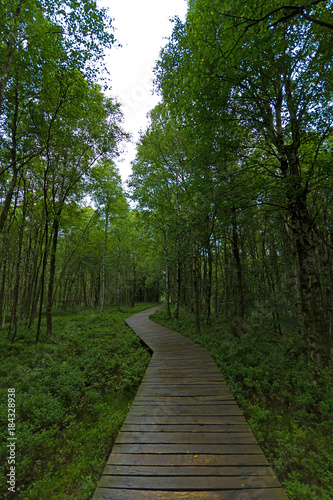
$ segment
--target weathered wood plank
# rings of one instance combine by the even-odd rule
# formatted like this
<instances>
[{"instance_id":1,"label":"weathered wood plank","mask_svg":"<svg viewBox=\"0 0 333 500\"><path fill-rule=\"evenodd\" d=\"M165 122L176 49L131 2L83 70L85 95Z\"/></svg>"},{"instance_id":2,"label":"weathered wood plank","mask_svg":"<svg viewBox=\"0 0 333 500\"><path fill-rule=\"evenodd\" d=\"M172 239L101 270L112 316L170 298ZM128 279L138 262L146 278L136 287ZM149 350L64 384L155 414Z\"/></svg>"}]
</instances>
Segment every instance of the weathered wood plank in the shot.
<instances>
[{"instance_id":1,"label":"weathered wood plank","mask_svg":"<svg viewBox=\"0 0 333 500\"><path fill-rule=\"evenodd\" d=\"M237 404L231 396L227 395L223 395L221 396L194 396L190 397L184 396L137 396L134 401L132 406L149 403L160 404L181 404L188 405L186 404L205 405L208 403L217 403L225 401L229 401L229 404Z\"/></svg>"},{"instance_id":2,"label":"weathered wood plank","mask_svg":"<svg viewBox=\"0 0 333 500\"><path fill-rule=\"evenodd\" d=\"M205 433L167 432L120 432L117 439L117 443L121 444L126 443L141 443L156 444L160 443L167 444L182 444L186 443L197 444L256 444L256 441L251 431L243 432Z\"/></svg>"},{"instance_id":3,"label":"weathered wood plank","mask_svg":"<svg viewBox=\"0 0 333 500\"><path fill-rule=\"evenodd\" d=\"M229 490L247 488L263 489L281 487L278 481L273 475L257 476L221 476L211 476L205 477L196 475L191 477L185 476L152 476L148 477L144 476L114 476L103 475L100 483L100 487L136 489L160 490L197 491L203 490L204 491L224 489Z\"/></svg>"},{"instance_id":4,"label":"weathered wood plank","mask_svg":"<svg viewBox=\"0 0 333 500\"><path fill-rule=\"evenodd\" d=\"M166 424L168 425L145 424L141 423L137 424L123 424L122 431L129 432L159 432L163 433L172 432L188 432L195 433L200 432L210 433L223 432L227 433L234 432L242 432L250 430L244 418L244 423L236 424L232 425L222 424L211 424L213 425L205 424Z\"/></svg>"},{"instance_id":5,"label":"weathered wood plank","mask_svg":"<svg viewBox=\"0 0 333 500\"><path fill-rule=\"evenodd\" d=\"M137 490L119 489L121 490L105 489L99 488L92 500L288 500L287 496L281 488L251 489L246 488L230 490L190 492L192 491L177 491Z\"/></svg>"},{"instance_id":6,"label":"weathered wood plank","mask_svg":"<svg viewBox=\"0 0 333 500\"><path fill-rule=\"evenodd\" d=\"M268 462L266 458L263 454L253 455L254 454L229 455L193 454L126 454L113 452L110 456L108 462L109 465L136 465L149 466L149 465L162 466L233 466L241 467L245 466L268 466Z\"/></svg>"},{"instance_id":7,"label":"weathered wood plank","mask_svg":"<svg viewBox=\"0 0 333 500\"><path fill-rule=\"evenodd\" d=\"M261 454L262 452L258 445L238 444L225 445L203 444L156 444L134 443L136 444L118 444L117 440L112 451L116 453L150 453L161 454L168 453L186 454L190 453L197 454L238 454Z\"/></svg>"},{"instance_id":8,"label":"weathered wood plank","mask_svg":"<svg viewBox=\"0 0 333 500\"><path fill-rule=\"evenodd\" d=\"M176 416L172 415L168 415L166 411L158 415L137 416L130 412L126 418L125 423L130 424L136 424L140 422L147 425L152 424L160 425L171 424L198 424L202 425L209 424L218 424L223 425L224 423L231 424L234 419L238 418L238 416L222 415L215 416L209 415L200 416L186 415L188 416L180 415Z\"/></svg>"},{"instance_id":9,"label":"weathered wood plank","mask_svg":"<svg viewBox=\"0 0 333 500\"><path fill-rule=\"evenodd\" d=\"M144 405L132 405L130 412L131 415L141 416L158 415L167 412L171 416L181 415L185 416L190 415L242 415L242 414L237 404L224 404L192 406L188 405L187 406L177 405L150 405L152 406Z\"/></svg>"},{"instance_id":10,"label":"weathered wood plank","mask_svg":"<svg viewBox=\"0 0 333 500\"><path fill-rule=\"evenodd\" d=\"M178 388L170 388L166 386L161 386L154 388L139 388L137 395L142 397L143 393L146 396L173 396L171 395L179 396L183 395L188 397L193 396L199 395L204 396L225 395L225 390L222 386L221 388L201 387L190 386L186 387L179 386Z\"/></svg>"},{"instance_id":11,"label":"weathered wood plank","mask_svg":"<svg viewBox=\"0 0 333 500\"><path fill-rule=\"evenodd\" d=\"M104 472L105 475L124 476L136 475L149 476L207 476L270 476L275 475L269 466L236 466L232 467L220 466L199 466L195 464L191 466L144 466L122 465L119 464L115 465L107 465Z\"/></svg>"}]
</instances>

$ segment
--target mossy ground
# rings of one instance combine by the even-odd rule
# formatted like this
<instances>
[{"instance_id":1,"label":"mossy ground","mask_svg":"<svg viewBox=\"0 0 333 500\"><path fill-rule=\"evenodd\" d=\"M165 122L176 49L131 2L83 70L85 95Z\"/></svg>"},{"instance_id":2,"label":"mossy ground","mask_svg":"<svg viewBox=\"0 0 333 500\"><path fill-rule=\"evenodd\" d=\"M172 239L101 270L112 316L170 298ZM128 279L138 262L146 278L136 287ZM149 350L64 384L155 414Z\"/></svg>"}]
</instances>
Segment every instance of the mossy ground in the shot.
<instances>
[{"instance_id":1,"label":"mossy ground","mask_svg":"<svg viewBox=\"0 0 333 500\"><path fill-rule=\"evenodd\" d=\"M141 304L132 309L128 308L107 310L101 319L97 311L89 309L63 314L54 318L54 338L48 341L44 330L39 344L34 345L34 332L21 324L15 342L11 345L6 339L6 328L0 337L0 396L1 400L0 421L1 457L0 480L0 497L5 499L14 497L26 500L67 499L90 500L96 487L117 434L120 429L150 360L150 353L140 342L138 338L124 323L124 319L141 310L149 308L150 304ZM8 436L7 421L7 402L8 388L16 388L16 497L8 492L7 477L8 470L6 441Z\"/></svg>"},{"instance_id":2,"label":"mossy ground","mask_svg":"<svg viewBox=\"0 0 333 500\"><path fill-rule=\"evenodd\" d=\"M196 335L193 315L187 310L181 309L179 321L167 320L165 309L157 311L152 318L168 328L183 334L208 349L220 369L234 396L244 413L258 441L277 474L291 500L328 500L333 498L333 371L329 370L322 374L321 386L317 386L312 383L306 355L306 345L299 333L286 332L284 336L276 336L270 327L246 325L246 333L239 339L232 334L230 325L223 323L222 318L215 318L210 326L203 326L201 335Z\"/></svg>"}]
</instances>

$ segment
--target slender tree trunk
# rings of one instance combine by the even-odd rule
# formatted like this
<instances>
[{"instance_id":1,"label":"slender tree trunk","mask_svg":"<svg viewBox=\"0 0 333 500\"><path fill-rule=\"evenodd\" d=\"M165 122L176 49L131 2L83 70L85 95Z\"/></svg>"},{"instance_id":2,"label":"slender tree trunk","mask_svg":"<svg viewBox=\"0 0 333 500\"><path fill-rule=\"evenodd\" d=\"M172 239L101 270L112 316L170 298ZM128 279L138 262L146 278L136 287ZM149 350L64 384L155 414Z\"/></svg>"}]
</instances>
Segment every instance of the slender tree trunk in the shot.
<instances>
[{"instance_id":1,"label":"slender tree trunk","mask_svg":"<svg viewBox=\"0 0 333 500\"><path fill-rule=\"evenodd\" d=\"M46 219L45 228L45 247L43 256L42 269L40 281L39 292L39 310L37 327L35 341L36 345L38 343L40 336L40 331L42 315L43 307L44 296L45 280L45 274L47 265L48 255L48 222Z\"/></svg>"},{"instance_id":2,"label":"slender tree trunk","mask_svg":"<svg viewBox=\"0 0 333 500\"><path fill-rule=\"evenodd\" d=\"M193 301L195 320L195 325L196 333L199 334L201 333L200 321L200 317L199 314L200 310L199 301L200 301L199 294L198 278L197 259L197 250L195 246L193 247L192 262L192 271L193 293Z\"/></svg>"},{"instance_id":3,"label":"slender tree trunk","mask_svg":"<svg viewBox=\"0 0 333 500\"><path fill-rule=\"evenodd\" d=\"M239 250L238 239L238 234L236 222L234 217L232 224L232 248L236 266L237 282L237 287L236 285L237 293L236 295L237 299L237 315L235 331L236 335L239 336L242 334L244 318L244 302L243 289L242 268Z\"/></svg>"},{"instance_id":4,"label":"slender tree trunk","mask_svg":"<svg viewBox=\"0 0 333 500\"><path fill-rule=\"evenodd\" d=\"M212 285L213 262L213 258L210 241L208 239L207 246L207 254L208 266L206 279L205 302L205 324L209 325L211 322L211 307Z\"/></svg>"},{"instance_id":5,"label":"slender tree trunk","mask_svg":"<svg viewBox=\"0 0 333 500\"><path fill-rule=\"evenodd\" d=\"M106 205L105 222L104 243L103 251L102 268L102 285L101 294L100 315L102 318L104 308L105 298L105 288L106 272L105 265L106 257L107 241L108 233L108 229L109 211L107 206Z\"/></svg>"},{"instance_id":6,"label":"slender tree trunk","mask_svg":"<svg viewBox=\"0 0 333 500\"><path fill-rule=\"evenodd\" d=\"M174 319L177 321L179 318L180 301L181 291L181 263L178 258L176 268L176 295L175 304Z\"/></svg>"},{"instance_id":7,"label":"slender tree trunk","mask_svg":"<svg viewBox=\"0 0 333 500\"><path fill-rule=\"evenodd\" d=\"M165 266L165 270L166 296L167 316L168 320L169 319L171 318L170 303L171 292L170 287L170 276L169 259L167 243L166 233L164 229L163 228L164 246Z\"/></svg>"},{"instance_id":8,"label":"slender tree trunk","mask_svg":"<svg viewBox=\"0 0 333 500\"><path fill-rule=\"evenodd\" d=\"M5 314L4 308L5 304L5 295L6 279L8 259L9 247L9 236L12 219L13 213L11 213L6 230L3 245L4 243L4 253L2 265L2 276L1 280L0 299L0 329L3 330L5 321L4 322ZM17 202L17 197L16 196L15 207Z\"/></svg>"},{"instance_id":9,"label":"slender tree trunk","mask_svg":"<svg viewBox=\"0 0 333 500\"><path fill-rule=\"evenodd\" d=\"M214 312L216 319L219 315L219 290L218 273L219 253L218 243L216 239L215 242L215 259L214 276L215 280L214 297Z\"/></svg>"},{"instance_id":10,"label":"slender tree trunk","mask_svg":"<svg viewBox=\"0 0 333 500\"><path fill-rule=\"evenodd\" d=\"M27 205L26 198L25 181L24 184L23 208L22 213L22 221L20 230L19 235L18 245L17 260L16 269L14 290L13 297L13 302L11 315L11 319L9 328L8 337L10 336L12 331L11 342L14 342L17 332L17 322L18 320L17 315L17 311L19 299L19 291L20 281L22 273L22 252L24 229L25 225L26 205Z\"/></svg>"},{"instance_id":11,"label":"slender tree trunk","mask_svg":"<svg viewBox=\"0 0 333 500\"><path fill-rule=\"evenodd\" d=\"M17 162L17 129L18 123L19 105L18 82L16 78L15 99L15 105L12 124L11 125L11 136L12 142L11 153L11 157L13 173L11 182L0 214L0 234L2 233L10 208L12 198L14 190L17 184L19 170ZM2 84L6 85L7 81L6 77L2 77L0 81L0 112L1 114L2 97L3 99L4 85L2 88ZM16 202L15 205L16 208Z\"/></svg>"},{"instance_id":12,"label":"slender tree trunk","mask_svg":"<svg viewBox=\"0 0 333 500\"><path fill-rule=\"evenodd\" d=\"M271 297L272 297L274 302L272 306L272 314L274 326L274 332L275 334L279 333L280 336L282 336L281 327L279 323L279 315L276 309L276 296L274 278L273 274L271 274L269 269L269 265L267 261L267 256L265 236L265 230L262 235L262 258L264 266L266 273L267 281L269 288Z\"/></svg>"},{"instance_id":13,"label":"slender tree trunk","mask_svg":"<svg viewBox=\"0 0 333 500\"><path fill-rule=\"evenodd\" d=\"M119 239L118 245L118 249L117 268L117 307L118 311L120 310L121 300L121 268L120 255L121 257L120 248L120 241Z\"/></svg>"},{"instance_id":14,"label":"slender tree trunk","mask_svg":"<svg viewBox=\"0 0 333 500\"><path fill-rule=\"evenodd\" d=\"M230 290L230 276L229 265L228 252L227 241L227 237L225 234L224 253L224 315L226 320L228 320L229 316L229 304L230 296L229 298Z\"/></svg>"},{"instance_id":15,"label":"slender tree trunk","mask_svg":"<svg viewBox=\"0 0 333 500\"><path fill-rule=\"evenodd\" d=\"M131 301L131 305L132 309L135 305L136 289L136 268L135 257L133 258L132 269L133 273L132 280L132 288Z\"/></svg>"},{"instance_id":16,"label":"slender tree trunk","mask_svg":"<svg viewBox=\"0 0 333 500\"><path fill-rule=\"evenodd\" d=\"M52 244L50 258L49 281L46 308L46 318L47 334L48 338L52 338L53 334L52 329L52 314L53 296L54 282L55 272L56 254L58 238L59 226L59 221L60 213L58 213L55 218L53 223L52 234Z\"/></svg>"}]
</instances>

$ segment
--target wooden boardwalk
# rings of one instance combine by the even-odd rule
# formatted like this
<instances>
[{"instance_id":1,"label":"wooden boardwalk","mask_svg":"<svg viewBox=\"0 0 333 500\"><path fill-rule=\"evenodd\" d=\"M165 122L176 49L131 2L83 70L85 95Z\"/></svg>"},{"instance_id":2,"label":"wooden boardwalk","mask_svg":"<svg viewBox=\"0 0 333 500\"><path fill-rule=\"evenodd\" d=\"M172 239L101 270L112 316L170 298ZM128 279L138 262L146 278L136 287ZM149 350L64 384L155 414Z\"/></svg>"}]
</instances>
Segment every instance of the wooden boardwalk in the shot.
<instances>
[{"instance_id":1,"label":"wooden boardwalk","mask_svg":"<svg viewBox=\"0 0 333 500\"><path fill-rule=\"evenodd\" d=\"M151 361L135 399L117 439L92 500L110 499L115 500L173 500L177 499L216 500L289 500L275 476L239 408L208 351L186 338L151 321L148 316L158 308L153 308L130 317L126 322L154 352Z\"/></svg>"}]
</instances>

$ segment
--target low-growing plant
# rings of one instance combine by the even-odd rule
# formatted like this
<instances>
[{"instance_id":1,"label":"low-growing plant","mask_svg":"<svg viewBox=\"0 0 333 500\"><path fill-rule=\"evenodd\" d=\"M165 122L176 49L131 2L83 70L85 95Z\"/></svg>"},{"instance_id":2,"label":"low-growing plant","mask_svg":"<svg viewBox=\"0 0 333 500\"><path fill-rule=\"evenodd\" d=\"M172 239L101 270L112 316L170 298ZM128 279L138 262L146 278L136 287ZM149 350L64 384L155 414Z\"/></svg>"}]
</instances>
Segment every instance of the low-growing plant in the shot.
<instances>
[{"instance_id":1,"label":"low-growing plant","mask_svg":"<svg viewBox=\"0 0 333 500\"><path fill-rule=\"evenodd\" d=\"M148 308L150 304L141 304L132 309L128 308L121 311L106 309L102 318L92 310L83 310L81 314L64 314L54 318L54 336L52 340L47 339L44 330L40 344L34 345L34 334L25 325L19 325L16 341L11 345L6 339L6 329L0 337L0 396L2 404L0 411L1 464L0 473L0 498L14 498L8 491L7 476L8 471L7 456L8 419L6 402L8 388L16 388L16 483L17 497L26 500L43 500L48 498L90 500L103 470L106 461L150 360L150 353L135 334L125 325L124 319L134 313Z\"/></svg>"}]
</instances>

